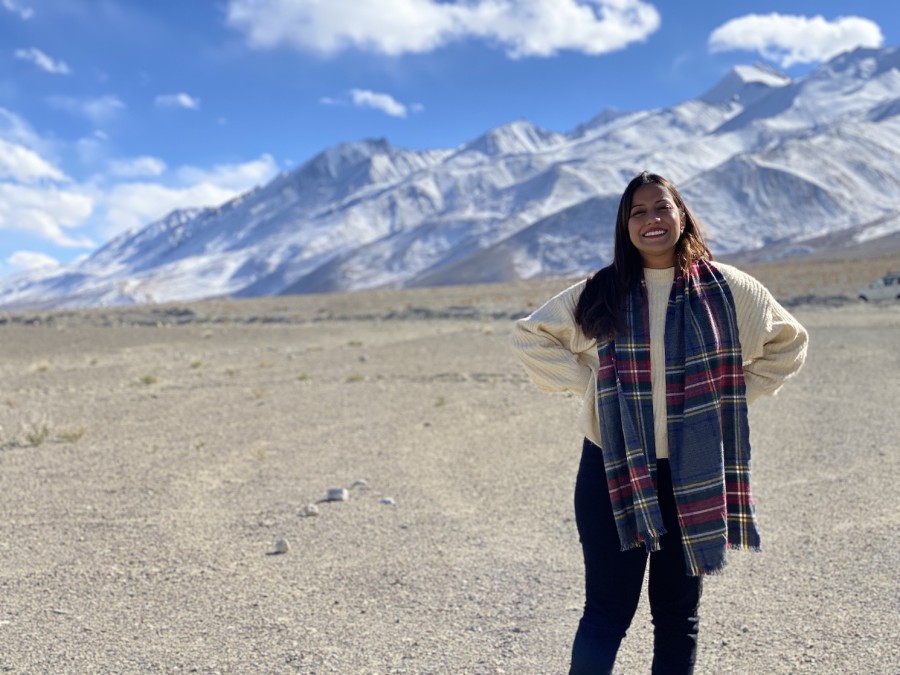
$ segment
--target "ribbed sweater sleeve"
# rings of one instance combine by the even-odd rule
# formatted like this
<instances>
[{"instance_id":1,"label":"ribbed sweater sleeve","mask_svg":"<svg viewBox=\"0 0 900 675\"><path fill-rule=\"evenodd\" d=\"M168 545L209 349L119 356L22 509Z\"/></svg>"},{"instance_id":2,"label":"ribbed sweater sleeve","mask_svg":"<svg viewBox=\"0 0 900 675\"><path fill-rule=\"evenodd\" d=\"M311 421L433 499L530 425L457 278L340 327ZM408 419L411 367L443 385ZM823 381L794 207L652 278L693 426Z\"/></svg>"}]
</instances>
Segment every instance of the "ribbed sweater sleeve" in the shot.
<instances>
[{"instance_id":1,"label":"ribbed sweater sleeve","mask_svg":"<svg viewBox=\"0 0 900 675\"><path fill-rule=\"evenodd\" d=\"M808 334L801 324L781 305L761 283L749 275L731 266L716 262L715 265L725 277L734 300L743 358L747 400L751 402L763 395L774 395L788 379L797 373L805 360L808 342Z\"/></svg>"},{"instance_id":2,"label":"ribbed sweater sleeve","mask_svg":"<svg viewBox=\"0 0 900 675\"><path fill-rule=\"evenodd\" d=\"M582 403L579 419L579 431L597 445L601 443L596 407L596 379L599 362L596 340L587 338L576 323L574 318L575 308L585 285L583 281L568 288L552 298L529 316L516 322L510 337L510 346L524 367L531 381L542 390L552 392L570 391L581 397Z\"/></svg>"},{"instance_id":3,"label":"ribbed sweater sleeve","mask_svg":"<svg viewBox=\"0 0 900 675\"><path fill-rule=\"evenodd\" d=\"M590 360L589 354L596 350L596 342L586 338L575 321L574 312L585 282L581 282L568 288L550 300L528 317L517 322L510 340L512 348L524 366L531 380L542 390L552 392L571 391L580 395L584 394L591 377L591 367L585 362Z\"/></svg>"}]
</instances>

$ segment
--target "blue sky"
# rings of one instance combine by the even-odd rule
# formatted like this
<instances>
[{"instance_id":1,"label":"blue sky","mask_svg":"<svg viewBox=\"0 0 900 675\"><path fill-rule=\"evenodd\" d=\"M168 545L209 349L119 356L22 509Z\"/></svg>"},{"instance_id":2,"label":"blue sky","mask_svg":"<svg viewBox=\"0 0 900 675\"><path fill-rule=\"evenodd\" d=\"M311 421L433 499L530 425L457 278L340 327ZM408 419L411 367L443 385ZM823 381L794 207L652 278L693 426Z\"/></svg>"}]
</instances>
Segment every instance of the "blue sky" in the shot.
<instances>
[{"instance_id":1,"label":"blue sky","mask_svg":"<svg viewBox=\"0 0 900 675\"><path fill-rule=\"evenodd\" d=\"M306 161L322 149L344 141L384 136L395 146L416 148L455 147L497 126L522 117L553 131L567 132L607 107L629 110L668 106L703 94L735 65L763 61L797 77L839 52L858 46L892 46L900 43L900 14L887 1L827 2L575 0L0 0L0 275L76 260L123 231L151 222L175 208L218 204Z\"/></svg>"}]
</instances>

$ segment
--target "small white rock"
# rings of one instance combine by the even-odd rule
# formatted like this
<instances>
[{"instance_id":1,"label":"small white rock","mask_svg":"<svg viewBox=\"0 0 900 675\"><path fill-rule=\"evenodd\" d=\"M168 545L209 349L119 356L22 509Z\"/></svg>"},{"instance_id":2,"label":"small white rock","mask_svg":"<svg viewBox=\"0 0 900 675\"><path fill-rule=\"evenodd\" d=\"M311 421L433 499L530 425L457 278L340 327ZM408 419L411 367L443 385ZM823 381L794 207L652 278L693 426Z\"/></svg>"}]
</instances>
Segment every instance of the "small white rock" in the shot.
<instances>
[{"instance_id":1,"label":"small white rock","mask_svg":"<svg viewBox=\"0 0 900 675\"><path fill-rule=\"evenodd\" d=\"M327 491L327 497L326 497L328 501L347 501L349 498L349 491L345 488L339 488L329 488Z\"/></svg>"},{"instance_id":2,"label":"small white rock","mask_svg":"<svg viewBox=\"0 0 900 675\"><path fill-rule=\"evenodd\" d=\"M384 505L393 506L395 505L395 500L391 497L383 497L380 499L380 503Z\"/></svg>"},{"instance_id":3,"label":"small white rock","mask_svg":"<svg viewBox=\"0 0 900 675\"><path fill-rule=\"evenodd\" d=\"M313 503L309 503L302 507L300 511L300 517L314 517L319 515L319 509L317 505Z\"/></svg>"},{"instance_id":4,"label":"small white rock","mask_svg":"<svg viewBox=\"0 0 900 675\"><path fill-rule=\"evenodd\" d=\"M290 544L286 539L280 538L274 542L274 552L277 554L287 554L290 550Z\"/></svg>"},{"instance_id":5,"label":"small white rock","mask_svg":"<svg viewBox=\"0 0 900 675\"><path fill-rule=\"evenodd\" d=\"M364 479L359 479L354 482L351 487L353 489L357 489L364 490L369 488L368 482Z\"/></svg>"}]
</instances>

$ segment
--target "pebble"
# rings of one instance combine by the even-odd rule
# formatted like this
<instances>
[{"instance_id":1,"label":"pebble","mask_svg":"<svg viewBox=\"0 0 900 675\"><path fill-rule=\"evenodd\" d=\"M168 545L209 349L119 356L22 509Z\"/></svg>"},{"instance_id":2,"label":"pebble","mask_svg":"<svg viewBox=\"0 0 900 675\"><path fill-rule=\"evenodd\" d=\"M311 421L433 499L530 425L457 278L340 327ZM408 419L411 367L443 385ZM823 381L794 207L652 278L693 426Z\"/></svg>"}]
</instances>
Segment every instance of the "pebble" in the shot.
<instances>
[{"instance_id":1,"label":"pebble","mask_svg":"<svg viewBox=\"0 0 900 675\"><path fill-rule=\"evenodd\" d=\"M354 482L351 486L352 489L358 489L363 490L369 488L369 483L364 479L359 479Z\"/></svg>"},{"instance_id":2,"label":"pebble","mask_svg":"<svg viewBox=\"0 0 900 675\"><path fill-rule=\"evenodd\" d=\"M287 554L290 550L290 544L286 539L280 538L274 542L274 552L277 554Z\"/></svg>"},{"instance_id":3,"label":"pebble","mask_svg":"<svg viewBox=\"0 0 900 675\"><path fill-rule=\"evenodd\" d=\"M326 497L327 501L347 501L349 498L349 491L345 488L339 488L328 488Z\"/></svg>"},{"instance_id":4,"label":"pebble","mask_svg":"<svg viewBox=\"0 0 900 675\"><path fill-rule=\"evenodd\" d=\"M318 516L320 512L318 507L316 504L310 503L302 507L300 511L300 517L313 517Z\"/></svg>"},{"instance_id":5,"label":"pebble","mask_svg":"<svg viewBox=\"0 0 900 675\"><path fill-rule=\"evenodd\" d=\"M392 506L396 504L395 500L391 497L382 497L380 500L380 504Z\"/></svg>"}]
</instances>

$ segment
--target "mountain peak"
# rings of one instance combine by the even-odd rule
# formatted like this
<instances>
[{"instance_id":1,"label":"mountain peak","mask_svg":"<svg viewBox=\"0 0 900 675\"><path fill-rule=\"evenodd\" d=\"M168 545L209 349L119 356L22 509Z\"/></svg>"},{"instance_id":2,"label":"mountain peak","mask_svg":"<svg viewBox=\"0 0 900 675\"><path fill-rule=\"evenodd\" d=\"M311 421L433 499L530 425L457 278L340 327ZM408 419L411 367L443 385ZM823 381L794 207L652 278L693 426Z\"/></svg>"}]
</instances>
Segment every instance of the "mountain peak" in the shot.
<instances>
[{"instance_id":1,"label":"mountain peak","mask_svg":"<svg viewBox=\"0 0 900 675\"><path fill-rule=\"evenodd\" d=\"M308 167L314 171L330 178L335 178L351 167L355 166L377 154L389 153L393 148L385 138L377 139L367 139L339 144L328 148L317 155L300 169Z\"/></svg>"},{"instance_id":2,"label":"mountain peak","mask_svg":"<svg viewBox=\"0 0 900 675\"><path fill-rule=\"evenodd\" d=\"M463 147L462 152L472 151L479 152L490 157L507 154L533 153L557 144L565 138L560 134L543 129L524 119L520 119L513 122L494 128Z\"/></svg>"},{"instance_id":3,"label":"mountain peak","mask_svg":"<svg viewBox=\"0 0 900 675\"><path fill-rule=\"evenodd\" d=\"M746 106L758 100L773 90L786 86L792 82L791 78L785 74L763 63L757 63L753 65L740 65L733 68L711 89L700 99L714 105L736 102Z\"/></svg>"}]
</instances>

